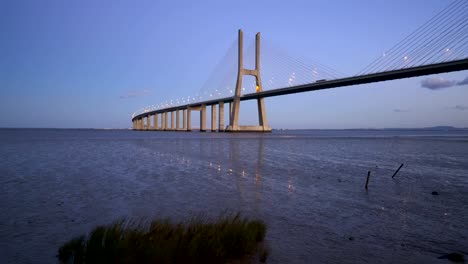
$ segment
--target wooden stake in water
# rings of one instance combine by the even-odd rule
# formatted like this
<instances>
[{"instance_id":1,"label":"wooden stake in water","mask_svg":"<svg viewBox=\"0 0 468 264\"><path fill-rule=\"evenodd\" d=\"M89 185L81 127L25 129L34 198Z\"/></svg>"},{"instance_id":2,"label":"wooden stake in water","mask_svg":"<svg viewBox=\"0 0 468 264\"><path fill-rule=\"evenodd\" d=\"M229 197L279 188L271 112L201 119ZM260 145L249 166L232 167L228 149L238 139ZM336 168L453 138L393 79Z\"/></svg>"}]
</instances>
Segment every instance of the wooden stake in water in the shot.
<instances>
[{"instance_id":1,"label":"wooden stake in water","mask_svg":"<svg viewBox=\"0 0 468 264\"><path fill-rule=\"evenodd\" d=\"M365 187L366 191L368 188L368 184L370 176L371 171L368 171L366 182Z\"/></svg>"},{"instance_id":2,"label":"wooden stake in water","mask_svg":"<svg viewBox=\"0 0 468 264\"><path fill-rule=\"evenodd\" d=\"M392 177L393 179L395 177L402 167L403 167L404 163L403 162L395 172Z\"/></svg>"}]
</instances>

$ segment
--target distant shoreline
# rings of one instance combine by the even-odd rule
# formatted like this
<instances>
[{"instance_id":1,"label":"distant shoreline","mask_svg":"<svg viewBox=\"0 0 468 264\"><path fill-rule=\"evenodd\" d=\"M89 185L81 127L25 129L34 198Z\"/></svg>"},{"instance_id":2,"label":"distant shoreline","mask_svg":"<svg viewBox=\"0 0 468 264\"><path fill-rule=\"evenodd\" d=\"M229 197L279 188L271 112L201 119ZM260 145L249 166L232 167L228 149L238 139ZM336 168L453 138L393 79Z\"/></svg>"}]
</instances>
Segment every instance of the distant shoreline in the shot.
<instances>
[{"instance_id":1,"label":"distant shoreline","mask_svg":"<svg viewBox=\"0 0 468 264\"><path fill-rule=\"evenodd\" d=\"M410 128L346 128L340 129L336 128L332 129L326 128L316 128L312 129L304 128L299 129L279 128L273 128L273 131L468 131L468 126L467 128L463 128L448 126L436 126L434 127ZM17 127L0 127L0 130L103 130L107 131L112 130L121 131L134 130L131 128L31 128L23 127L25 128Z\"/></svg>"}]
</instances>

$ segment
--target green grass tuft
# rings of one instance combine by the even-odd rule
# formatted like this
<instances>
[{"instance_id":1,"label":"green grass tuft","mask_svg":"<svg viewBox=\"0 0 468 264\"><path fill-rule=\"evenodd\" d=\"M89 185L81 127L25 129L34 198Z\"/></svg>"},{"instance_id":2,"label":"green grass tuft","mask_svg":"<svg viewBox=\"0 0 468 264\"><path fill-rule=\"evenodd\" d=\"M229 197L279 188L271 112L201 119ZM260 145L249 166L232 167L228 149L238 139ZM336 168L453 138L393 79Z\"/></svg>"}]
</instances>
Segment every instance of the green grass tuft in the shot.
<instances>
[{"instance_id":1,"label":"green grass tuft","mask_svg":"<svg viewBox=\"0 0 468 264\"><path fill-rule=\"evenodd\" d=\"M61 263L240 263L265 262L269 252L265 246L264 240L266 233L266 226L264 222L259 220L249 220L240 216L240 214L231 214L212 220L200 217L195 217L186 222L180 223L173 223L167 220L154 220L148 225L126 221L119 221L107 226L98 226L87 235L72 239L59 248L57 257Z\"/></svg>"}]
</instances>

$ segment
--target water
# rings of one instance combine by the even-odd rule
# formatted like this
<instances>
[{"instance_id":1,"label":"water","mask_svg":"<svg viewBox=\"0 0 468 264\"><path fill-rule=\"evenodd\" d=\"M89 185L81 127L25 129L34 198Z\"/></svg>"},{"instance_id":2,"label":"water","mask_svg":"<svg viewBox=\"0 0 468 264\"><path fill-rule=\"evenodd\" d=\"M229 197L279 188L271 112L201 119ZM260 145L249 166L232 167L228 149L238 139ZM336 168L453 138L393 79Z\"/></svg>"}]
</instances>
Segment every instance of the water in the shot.
<instances>
[{"instance_id":1,"label":"water","mask_svg":"<svg viewBox=\"0 0 468 264\"><path fill-rule=\"evenodd\" d=\"M68 130L10 130L0 130L0 263L55 263L58 247L70 238L87 232L98 224L106 224L123 217L169 217L177 221L196 214L215 216L227 211L264 219L268 225L267 239L271 252L268 263L447 263L436 258L446 253L468 250L468 131L312 131L276 131L271 134L243 134ZM364 188L368 169L372 171L367 193ZM390 177L402 162L406 164L395 178ZM430 195L435 190L441 195Z\"/></svg>"}]
</instances>

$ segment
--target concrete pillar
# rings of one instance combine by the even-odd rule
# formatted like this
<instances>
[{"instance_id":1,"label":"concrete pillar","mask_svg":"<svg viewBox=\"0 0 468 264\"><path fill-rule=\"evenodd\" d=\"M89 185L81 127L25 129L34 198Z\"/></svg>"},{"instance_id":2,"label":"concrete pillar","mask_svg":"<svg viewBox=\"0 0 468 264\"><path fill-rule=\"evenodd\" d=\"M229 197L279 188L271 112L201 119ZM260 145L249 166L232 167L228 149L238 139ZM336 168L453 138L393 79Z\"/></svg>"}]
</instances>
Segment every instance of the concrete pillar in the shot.
<instances>
[{"instance_id":1,"label":"concrete pillar","mask_svg":"<svg viewBox=\"0 0 468 264\"><path fill-rule=\"evenodd\" d=\"M172 111L171 114L171 130L174 130L175 128L175 111Z\"/></svg>"},{"instance_id":2,"label":"concrete pillar","mask_svg":"<svg viewBox=\"0 0 468 264\"><path fill-rule=\"evenodd\" d=\"M158 115L160 114L156 113L155 113L153 117L154 127L153 125L154 129L154 130L158 130L159 129L158 122Z\"/></svg>"},{"instance_id":3,"label":"concrete pillar","mask_svg":"<svg viewBox=\"0 0 468 264\"><path fill-rule=\"evenodd\" d=\"M179 130L180 126L179 123L180 125L180 121L179 119L180 115L180 111L178 108L176 111L176 130Z\"/></svg>"},{"instance_id":4,"label":"concrete pillar","mask_svg":"<svg viewBox=\"0 0 468 264\"><path fill-rule=\"evenodd\" d=\"M187 109L183 109L183 129L186 130L187 128L186 117L187 119Z\"/></svg>"},{"instance_id":5,"label":"concrete pillar","mask_svg":"<svg viewBox=\"0 0 468 264\"><path fill-rule=\"evenodd\" d=\"M168 117L168 112L164 112L164 130L169 130L168 121L168 119L169 115Z\"/></svg>"},{"instance_id":6,"label":"concrete pillar","mask_svg":"<svg viewBox=\"0 0 468 264\"><path fill-rule=\"evenodd\" d=\"M261 92L263 89L260 73L261 68L260 65L260 33L256 33L256 42L255 65L255 69L257 72L256 76L255 74L257 88L259 89L256 89L257 92ZM267 122L265 107L264 102L264 98L260 98L258 99L257 100L258 110L259 122L259 126L262 126L264 130L271 130L268 125Z\"/></svg>"},{"instance_id":7,"label":"concrete pillar","mask_svg":"<svg viewBox=\"0 0 468 264\"><path fill-rule=\"evenodd\" d=\"M166 126L165 128L165 116L164 112L162 113L161 114L161 130L165 130Z\"/></svg>"},{"instance_id":8,"label":"concrete pillar","mask_svg":"<svg viewBox=\"0 0 468 264\"><path fill-rule=\"evenodd\" d=\"M191 121L191 110L189 107L187 110L187 131L191 131L192 130Z\"/></svg>"},{"instance_id":9,"label":"concrete pillar","mask_svg":"<svg viewBox=\"0 0 468 264\"><path fill-rule=\"evenodd\" d=\"M233 103L232 100L229 104L229 124L233 123L232 122L232 115Z\"/></svg>"},{"instance_id":10,"label":"concrete pillar","mask_svg":"<svg viewBox=\"0 0 468 264\"><path fill-rule=\"evenodd\" d=\"M205 132L206 130L206 106L204 103L201 107L200 114L200 130L201 132Z\"/></svg>"},{"instance_id":11,"label":"concrete pillar","mask_svg":"<svg viewBox=\"0 0 468 264\"><path fill-rule=\"evenodd\" d=\"M151 120L152 120L150 113L147 117L147 130L152 130L152 124Z\"/></svg>"},{"instance_id":12,"label":"concrete pillar","mask_svg":"<svg viewBox=\"0 0 468 264\"><path fill-rule=\"evenodd\" d=\"M255 70L243 69L243 34L241 30L239 30L238 51L238 72L235 93L233 97L232 105L232 109L230 112L230 123L226 130L229 131L249 131L268 132L272 130L267 123L264 102L263 98L257 99L258 108L259 126L244 126L242 127L238 125L239 119L240 102L242 91L242 79L244 75L250 75L256 77L256 92L262 92L262 85L260 71L260 33L256 34L255 66Z\"/></svg>"},{"instance_id":13,"label":"concrete pillar","mask_svg":"<svg viewBox=\"0 0 468 264\"><path fill-rule=\"evenodd\" d=\"M238 36L238 72L235 92L233 100L230 104L230 108L232 105L232 109L230 111L230 129L234 130L238 130L238 120L240 104L240 100L242 88L242 82L244 73L243 62L243 32L239 29Z\"/></svg>"},{"instance_id":14,"label":"concrete pillar","mask_svg":"<svg viewBox=\"0 0 468 264\"><path fill-rule=\"evenodd\" d=\"M211 105L211 132L216 131L216 105Z\"/></svg>"},{"instance_id":15,"label":"concrete pillar","mask_svg":"<svg viewBox=\"0 0 468 264\"><path fill-rule=\"evenodd\" d=\"M224 131L224 102L219 102L219 109L218 126L218 131L220 132Z\"/></svg>"}]
</instances>

